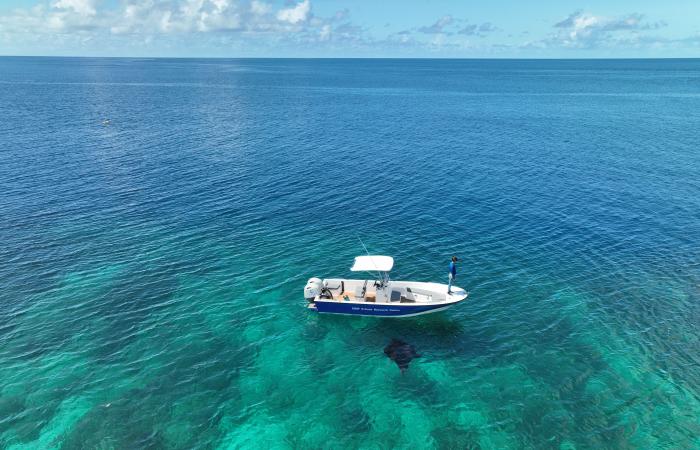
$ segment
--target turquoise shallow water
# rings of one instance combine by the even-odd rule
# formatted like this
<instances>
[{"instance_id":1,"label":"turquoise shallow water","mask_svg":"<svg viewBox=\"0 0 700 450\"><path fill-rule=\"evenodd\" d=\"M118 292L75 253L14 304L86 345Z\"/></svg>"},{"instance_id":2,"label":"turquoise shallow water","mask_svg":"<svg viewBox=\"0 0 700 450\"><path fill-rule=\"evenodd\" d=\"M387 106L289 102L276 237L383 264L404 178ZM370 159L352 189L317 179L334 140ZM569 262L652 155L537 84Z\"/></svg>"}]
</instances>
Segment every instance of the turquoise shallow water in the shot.
<instances>
[{"instance_id":1,"label":"turquoise shallow water","mask_svg":"<svg viewBox=\"0 0 700 450\"><path fill-rule=\"evenodd\" d=\"M700 61L165 60L0 58L0 280L0 448L87 448L700 448L700 151ZM444 282L449 255L462 256L458 283L471 291L470 302L436 315L401 320L319 316L306 310L301 288L310 276L348 276L352 257L362 253L358 233L372 251L396 257L394 278ZM403 375L382 351L393 337L413 344L421 355Z\"/></svg>"}]
</instances>

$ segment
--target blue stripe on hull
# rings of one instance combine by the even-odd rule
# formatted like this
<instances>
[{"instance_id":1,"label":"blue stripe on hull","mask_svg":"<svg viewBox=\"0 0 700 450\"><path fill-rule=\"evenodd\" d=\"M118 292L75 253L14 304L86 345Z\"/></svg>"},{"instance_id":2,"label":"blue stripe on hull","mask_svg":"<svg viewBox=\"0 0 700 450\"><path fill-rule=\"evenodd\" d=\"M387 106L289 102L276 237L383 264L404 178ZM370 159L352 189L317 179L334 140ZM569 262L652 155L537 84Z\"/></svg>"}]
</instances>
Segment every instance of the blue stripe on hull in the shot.
<instances>
[{"instance_id":1,"label":"blue stripe on hull","mask_svg":"<svg viewBox=\"0 0 700 450\"><path fill-rule=\"evenodd\" d=\"M315 304L318 312L325 313L367 316L398 317L423 314L447 308L457 303L455 302L446 304L428 305L396 305L376 304L366 303L362 304L346 302L327 302L317 301Z\"/></svg>"}]
</instances>

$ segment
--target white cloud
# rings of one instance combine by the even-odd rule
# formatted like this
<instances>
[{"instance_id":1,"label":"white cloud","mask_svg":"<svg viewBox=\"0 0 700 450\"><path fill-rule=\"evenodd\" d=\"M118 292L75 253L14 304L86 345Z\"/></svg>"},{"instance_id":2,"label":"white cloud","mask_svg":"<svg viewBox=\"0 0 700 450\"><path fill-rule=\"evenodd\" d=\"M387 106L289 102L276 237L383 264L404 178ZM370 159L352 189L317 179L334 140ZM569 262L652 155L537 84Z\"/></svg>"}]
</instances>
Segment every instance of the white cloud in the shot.
<instances>
[{"instance_id":1,"label":"white cloud","mask_svg":"<svg viewBox=\"0 0 700 450\"><path fill-rule=\"evenodd\" d=\"M555 32L544 38L532 40L517 46L522 49L533 49L539 51L555 49L586 50L595 50L620 53L627 52L642 52L688 48L692 45L692 38L671 38L652 34L653 31L668 26L664 21L651 22L645 19L644 15L637 13L632 13L618 17L597 15L578 10L553 25Z\"/></svg>"},{"instance_id":2,"label":"white cloud","mask_svg":"<svg viewBox=\"0 0 700 450\"><path fill-rule=\"evenodd\" d=\"M311 5L310 0L303 0L303 1L290 8L283 9L277 12L277 17L280 21L287 22L291 24L295 24L306 21L310 17Z\"/></svg>"},{"instance_id":3,"label":"white cloud","mask_svg":"<svg viewBox=\"0 0 700 450\"><path fill-rule=\"evenodd\" d=\"M220 54L238 51L242 54L252 54L257 51L277 53L302 48L311 48L308 43L329 51L343 47L370 48L375 39L369 37L369 30L351 23L349 10L341 9L327 17L314 16L311 0L300 0L280 7L267 0L119 0L41 0L38 6L0 13L0 48L21 49L40 49L40 53L101 54L146 54L151 49L163 49L189 56L194 48L200 54ZM91 50L83 53L82 48Z\"/></svg>"},{"instance_id":4,"label":"white cloud","mask_svg":"<svg viewBox=\"0 0 700 450\"><path fill-rule=\"evenodd\" d=\"M319 39L322 41L326 41L330 40L331 36L331 26L327 24L321 28L321 29L319 33Z\"/></svg>"},{"instance_id":5,"label":"white cloud","mask_svg":"<svg viewBox=\"0 0 700 450\"><path fill-rule=\"evenodd\" d=\"M259 0L121 0L116 5L97 0L46 0L32 8L19 9L0 15L0 31L6 33L47 35L51 33L93 30L94 33L155 35L162 34L203 32L278 32L282 33L301 32L310 26L319 32L324 25L338 18L314 19L312 24L311 0L304 0L294 5L277 10L269 3Z\"/></svg>"},{"instance_id":6,"label":"white cloud","mask_svg":"<svg viewBox=\"0 0 700 450\"><path fill-rule=\"evenodd\" d=\"M271 11L272 7L268 4L262 1L253 0L250 7L253 14L260 16L267 14Z\"/></svg>"},{"instance_id":7,"label":"white cloud","mask_svg":"<svg viewBox=\"0 0 700 450\"><path fill-rule=\"evenodd\" d=\"M547 40L551 44L567 47L578 47L589 48L613 45L617 42L629 41L631 37L636 36L641 31L660 28L666 25L664 22L646 23L642 14L634 13L619 17L610 17L590 14L579 10L572 13L564 19L554 25L559 31Z\"/></svg>"},{"instance_id":8,"label":"white cloud","mask_svg":"<svg viewBox=\"0 0 700 450\"><path fill-rule=\"evenodd\" d=\"M79 15L84 16L93 16L96 14L95 1L93 0L57 0L52 4L53 8L61 10L66 10L74 12Z\"/></svg>"},{"instance_id":9,"label":"white cloud","mask_svg":"<svg viewBox=\"0 0 700 450\"><path fill-rule=\"evenodd\" d=\"M44 2L30 8L16 9L0 16L0 30L5 34L27 34L40 35L50 33L59 33L72 30L78 32L95 29L99 27L101 19L98 15L95 0L58 0L51 3Z\"/></svg>"}]
</instances>

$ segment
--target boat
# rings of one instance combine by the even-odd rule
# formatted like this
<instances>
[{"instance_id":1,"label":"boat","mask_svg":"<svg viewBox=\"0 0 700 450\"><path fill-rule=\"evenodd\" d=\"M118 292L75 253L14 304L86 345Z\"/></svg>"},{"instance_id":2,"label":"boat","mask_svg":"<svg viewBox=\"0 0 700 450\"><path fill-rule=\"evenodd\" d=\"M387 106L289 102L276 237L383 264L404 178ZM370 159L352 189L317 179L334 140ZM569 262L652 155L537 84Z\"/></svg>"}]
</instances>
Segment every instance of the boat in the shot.
<instances>
[{"instance_id":1,"label":"boat","mask_svg":"<svg viewBox=\"0 0 700 450\"><path fill-rule=\"evenodd\" d=\"M448 294L448 285L439 283L408 281L395 281L390 279L389 274L394 264L394 260L391 256L373 255L355 257L353 265L350 270L354 272L370 272L376 275L374 279L348 279L334 278L322 279L315 277L309 279L304 289L304 295L310 309L321 313L364 316L399 317L408 317L443 311L467 299L469 293L461 288L453 286Z\"/></svg>"}]
</instances>

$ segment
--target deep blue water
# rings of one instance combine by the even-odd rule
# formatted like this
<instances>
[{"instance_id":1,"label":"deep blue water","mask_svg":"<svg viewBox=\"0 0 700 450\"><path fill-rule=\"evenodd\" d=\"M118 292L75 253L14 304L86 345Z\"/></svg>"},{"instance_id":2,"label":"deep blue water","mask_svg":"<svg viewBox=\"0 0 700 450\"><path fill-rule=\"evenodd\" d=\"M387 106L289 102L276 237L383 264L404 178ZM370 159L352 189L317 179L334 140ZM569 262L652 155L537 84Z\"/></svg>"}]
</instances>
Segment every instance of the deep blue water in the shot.
<instances>
[{"instance_id":1,"label":"deep blue water","mask_svg":"<svg viewBox=\"0 0 700 450\"><path fill-rule=\"evenodd\" d=\"M700 60L272 60L0 58L0 448L700 448ZM462 257L457 283L471 291L469 302L434 316L398 320L318 316L306 309L301 290L309 276L348 276L353 257L363 253L357 235L373 252L395 256L394 278L444 282L450 255ZM403 375L382 351L393 337L413 344L421 355Z\"/></svg>"}]
</instances>

